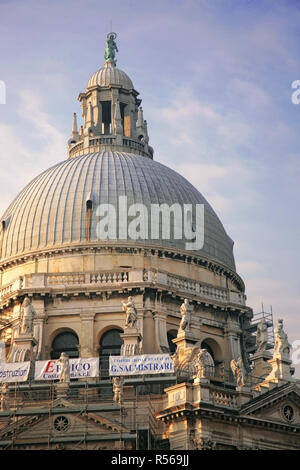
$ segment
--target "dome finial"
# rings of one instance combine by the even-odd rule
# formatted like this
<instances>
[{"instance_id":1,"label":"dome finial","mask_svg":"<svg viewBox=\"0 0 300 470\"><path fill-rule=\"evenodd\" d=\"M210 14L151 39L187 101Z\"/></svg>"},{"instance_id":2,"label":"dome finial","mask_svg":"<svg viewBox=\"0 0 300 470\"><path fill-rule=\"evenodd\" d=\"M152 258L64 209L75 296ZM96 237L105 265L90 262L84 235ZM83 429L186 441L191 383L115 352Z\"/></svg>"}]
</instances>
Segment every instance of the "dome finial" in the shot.
<instances>
[{"instance_id":1,"label":"dome finial","mask_svg":"<svg viewBox=\"0 0 300 470\"><path fill-rule=\"evenodd\" d=\"M118 52L118 49L115 40L117 36L117 34L113 32L109 32L107 36L105 53L104 56L105 60L105 64L109 63L113 65L114 66L116 66L115 53L115 51Z\"/></svg>"}]
</instances>

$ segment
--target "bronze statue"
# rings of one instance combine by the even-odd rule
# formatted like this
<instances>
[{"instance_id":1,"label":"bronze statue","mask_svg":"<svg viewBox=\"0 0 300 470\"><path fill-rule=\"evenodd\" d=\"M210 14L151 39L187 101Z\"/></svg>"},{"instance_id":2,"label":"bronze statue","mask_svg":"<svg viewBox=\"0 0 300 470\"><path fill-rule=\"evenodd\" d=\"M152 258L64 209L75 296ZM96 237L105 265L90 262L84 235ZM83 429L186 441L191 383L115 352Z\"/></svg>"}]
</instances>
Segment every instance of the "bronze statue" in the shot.
<instances>
[{"instance_id":1,"label":"bronze statue","mask_svg":"<svg viewBox=\"0 0 300 470\"><path fill-rule=\"evenodd\" d=\"M105 60L110 62L115 63L115 51L118 52L118 49L115 41L116 35L117 37L116 33L109 33L107 37L106 44L105 54L104 56Z\"/></svg>"}]
</instances>

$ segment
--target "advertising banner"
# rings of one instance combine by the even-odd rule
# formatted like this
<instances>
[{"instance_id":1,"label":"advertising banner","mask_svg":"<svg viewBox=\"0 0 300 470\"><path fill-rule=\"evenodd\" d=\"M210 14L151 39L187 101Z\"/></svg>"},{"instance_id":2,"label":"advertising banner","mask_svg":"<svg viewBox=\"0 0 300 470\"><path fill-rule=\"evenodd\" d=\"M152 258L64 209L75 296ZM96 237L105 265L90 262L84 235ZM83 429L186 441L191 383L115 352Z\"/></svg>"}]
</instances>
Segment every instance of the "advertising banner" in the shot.
<instances>
[{"instance_id":1,"label":"advertising banner","mask_svg":"<svg viewBox=\"0 0 300 470\"><path fill-rule=\"evenodd\" d=\"M91 377L95 377L99 376L99 358L98 357L94 358L78 358L69 360L70 366L70 378L74 379ZM44 361L35 361L35 380L55 380L59 378L60 367L59 360L48 360Z\"/></svg>"},{"instance_id":2,"label":"advertising banner","mask_svg":"<svg viewBox=\"0 0 300 470\"><path fill-rule=\"evenodd\" d=\"M11 363L0 363L0 383L23 382L27 380L29 375L30 367L30 360L25 362Z\"/></svg>"},{"instance_id":3,"label":"advertising banner","mask_svg":"<svg viewBox=\"0 0 300 470\"><path fill-rule=\"evenodd\" d=\"M174 373L174 365L170 355L166 354L144 354L146 355L130 356L110 356L109 361L109 374L112 376L137 375L153 374L170 373Z\"/></svg>"}]
</instances>

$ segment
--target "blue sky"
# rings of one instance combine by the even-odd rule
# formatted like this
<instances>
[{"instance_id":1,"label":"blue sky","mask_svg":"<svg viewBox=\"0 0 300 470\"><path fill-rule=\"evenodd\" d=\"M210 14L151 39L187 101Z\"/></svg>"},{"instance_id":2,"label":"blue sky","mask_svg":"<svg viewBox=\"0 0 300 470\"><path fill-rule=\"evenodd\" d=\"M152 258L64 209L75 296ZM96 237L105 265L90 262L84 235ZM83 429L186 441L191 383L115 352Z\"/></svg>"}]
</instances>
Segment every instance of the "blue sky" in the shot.
<instances>
[{"instance_id":1,"label":"blue sky","mask_svg":"<svg viewBox=\"0 0 300 470\"><path fill-rule=\"evenodd\" d=\"M96 0L0 0L1 46L0 79L7 84L7 105L0 105L0 182L0 210L1 214L20 190L35 176L45 169L66 158L66 143L70 133L73 112L80 114L78 95L84 89L89 76L103 65L105 38L111 27L118 35L117 65L130 76L143 101L144 116L147 120L151 144L155 151L154 158L181 173L197 187L213 206L235 244L234 251L238 271L245 281L248 304L258 313L263 303L267 311L272 304L275 320L282 317L291 342L300 339L300 301L299 294L300 264L300 226L299 217L300 195L300 106L292 103L292 82L300 78L300 1L210 0L108 1Z\"/></svg>"}]
</instances>

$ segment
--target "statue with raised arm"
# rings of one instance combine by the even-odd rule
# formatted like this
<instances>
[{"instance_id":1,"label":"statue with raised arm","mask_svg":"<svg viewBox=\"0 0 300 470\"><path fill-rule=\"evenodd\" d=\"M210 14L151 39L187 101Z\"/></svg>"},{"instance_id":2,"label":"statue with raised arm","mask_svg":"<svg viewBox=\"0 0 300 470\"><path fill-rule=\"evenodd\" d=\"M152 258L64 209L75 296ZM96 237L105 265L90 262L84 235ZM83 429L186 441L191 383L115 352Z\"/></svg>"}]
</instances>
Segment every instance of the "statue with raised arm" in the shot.
<instances>
[{"instance_id":1,"label":"statue with raised arm","mask_svg":"<svg viewBox=\"0 0 300 470\"><path fill-rule=\"evenodd\" d=\"M118 49L115 40L117 36L116 33L109 33L107 36L105 53L104 57L106 61L113 62L111 63L115 64L115 51L118 52Z\"/></svg>"},{"instance_id":2,"label":"statue with raised arm","mask_svg":"<svg viewBox=\"0 0 300 470\"><path fill-rule=\"evenodd\" d=\"M126 303L123 302L123 309L126 313L125 326L125 328L136 328L137 318L137 313L132 296L128 296L128 302Z\"/></svg>"},{"instance_id":3,"label":"statue with raised arm","mask_svg":"<svg viewBox=\"0 0 300 470\"><path fill-rule=\"evenodd\" d=\"M70 367L69 358L66 353L62 352L60 357L59 360L60 369L59 374L59 379L60 383L69 383L70 381Z\"/></svg>"},{"instance_id":4,"label":"statue with raised arm","mask_svg":"<svg viewBox=\"0 0 300 470\"><path fill-rule=\"evenodd\" d=\"M284 357L289 360L290 354L290 350L291 346L288 341L288 337L286 333L284 332L283 327L283 320L279 318L277 326L274 331L275 338L274 353L274 357L278 357L280 358Z\"/></svg>"},{"instance_id":5,"label":"statue with raised arm","mask_svg":"<svg viewBox=\"0 0 300 470\"><path fill-rule=\"evenodd\" d=\"M26 296L22 304L21 317L21 325L20 332L24 334L33 332L33 320L35 313L29 298L27 297Z\"/></svg>"},{"instance_id":6,"label":"statue with raised arm","mask_svg":"<svg viewBox=\"0 0 300 470\"><path fill-rule=\"evenodd\" d=\"M263 319L258 323L257 328L256 342L257 348L257 352L265 351L267 346L268 335L267 330L267 324L265 320Z\"/></svg>"}]
</instances>

